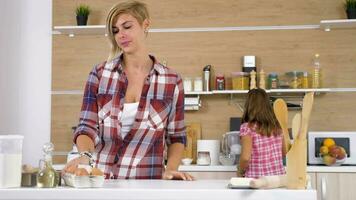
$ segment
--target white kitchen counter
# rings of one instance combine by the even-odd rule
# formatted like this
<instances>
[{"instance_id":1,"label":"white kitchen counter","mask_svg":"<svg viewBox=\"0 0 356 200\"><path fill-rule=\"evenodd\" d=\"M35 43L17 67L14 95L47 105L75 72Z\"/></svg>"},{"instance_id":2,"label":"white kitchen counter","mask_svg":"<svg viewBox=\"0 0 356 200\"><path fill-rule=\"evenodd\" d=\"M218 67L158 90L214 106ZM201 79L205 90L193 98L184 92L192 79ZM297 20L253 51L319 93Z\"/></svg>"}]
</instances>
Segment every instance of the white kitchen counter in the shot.
<instances>
[{"instance_id":1,"label":"white kitchen counter","mask_svg":"<svg viewBox=\"0 0 356 200\"><path fill-rule=\"evenodd\" d=\"M35 188L22 188L0 189L0 199L21 199L25 200L38 199L55 200L66 199L92 199L90 200L98 199L139 200L161 200L159 199L170 200L186 199L193 200L214 200L219 199L230 200L236 200L240 199L247 200L256 200L260 199L267 200L317 200L316 190L299 190L277 189L264 190L244 189L231 189L227 188L228 180L200 180L188 182L186 181L147 180L107 180L104 184L103 188L93 188L81 189L65 187L60 187L51 189Z\"/></svg>"}]
</instances>

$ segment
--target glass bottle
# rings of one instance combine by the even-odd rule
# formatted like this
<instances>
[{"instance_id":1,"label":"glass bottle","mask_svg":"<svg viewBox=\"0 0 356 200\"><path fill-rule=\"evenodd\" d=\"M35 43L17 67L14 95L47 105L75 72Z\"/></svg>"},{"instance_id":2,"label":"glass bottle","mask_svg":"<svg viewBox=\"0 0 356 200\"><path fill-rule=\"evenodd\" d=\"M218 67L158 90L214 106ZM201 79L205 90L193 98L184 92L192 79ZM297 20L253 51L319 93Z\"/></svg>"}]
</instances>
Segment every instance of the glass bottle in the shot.
<instances>
[{"instance_id":1,"label":"glass bottle","mask_svg":"<svg viewBox=\"0 0 356 200\"><path fill-rule=\"evenodd\" d=\"M225 78L223 74L217 74L215 80L215 84L216 90L225 90Z\"/></svg>"},{"instance_id":2,"label":"glass bottle","mask_svg":"<svg viewBox=\"0 0 356 200\"><path fill-rule=\"evenodd\" d=\"M303 72L302 83L302 87L305 89L309 88L309 85L308 72Z\"/></svg>"},{"instance_id":3,"label":"glass bottle","mask_svg":"<svg viewBox=\"0 0 356 200\"><path fill-rule=\"evenodd\" d=\"M51 143L47 143L43 145L44 159L41 159L39 162L40 171L37 174L37 187L44 188L52 188L58 186L59 180L59 176L56 172L52 166L52 153L54 149L54 145Z\"/></svg>"},{"instance_id":4,"label":"glass bottle","mask_svg":"<svg viewBox=\"0 0 356 200\"><path fill-rule=\"evenodd\" d=\"M321 88L322 86L322 81L321 83L322 77L322 75L320 61L319 54L315 54L313 61L313 65L312 80L312 88Z\"/></svg>"}]
</instances>

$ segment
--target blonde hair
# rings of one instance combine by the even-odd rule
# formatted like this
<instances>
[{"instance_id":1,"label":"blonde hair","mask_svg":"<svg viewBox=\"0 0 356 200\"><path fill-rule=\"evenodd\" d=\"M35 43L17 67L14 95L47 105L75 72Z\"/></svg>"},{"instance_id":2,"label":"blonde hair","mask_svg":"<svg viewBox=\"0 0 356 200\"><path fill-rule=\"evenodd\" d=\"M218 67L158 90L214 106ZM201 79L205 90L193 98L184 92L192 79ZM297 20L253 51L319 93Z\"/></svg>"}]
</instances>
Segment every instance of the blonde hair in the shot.
<instances>
[{"instance_id":1,"label":"blonde hair","mask_svg":"<svg viewBox=\"0 0 356 200\"><path fill-rule=\"evenodd\" d=\"M278 135L282 133L277 130L281 128L272 108L268 94L262 89L251 89L248 93L245 105L245 109L242 118L242 122L246 122L249 123L249 127L254 126L252 125L257 125L256 130L257 133L263 135L267 135L268 137L272 135Z\"/></svg>"},{"instance_id":2,"label":"blonde hair","mask_svg":"<svg viewBox=\"0 0 356 200\"><path fill-rule=\"evenodd\" d=\"M118 45L115 39L115 37L112 28L116 22L119 15L124 14L129 14L133 16L138 21L141 26L145 19L150 19L148 9L145 3L140 2L138 1L130 0L128 1L122 2L117 4L112 7L107 16L106 21L106 30L111 49L109 54L108 61L110 61L115 58L118 54L120 54L122 50L121 49Z\"/></svg>"}]
</instances>

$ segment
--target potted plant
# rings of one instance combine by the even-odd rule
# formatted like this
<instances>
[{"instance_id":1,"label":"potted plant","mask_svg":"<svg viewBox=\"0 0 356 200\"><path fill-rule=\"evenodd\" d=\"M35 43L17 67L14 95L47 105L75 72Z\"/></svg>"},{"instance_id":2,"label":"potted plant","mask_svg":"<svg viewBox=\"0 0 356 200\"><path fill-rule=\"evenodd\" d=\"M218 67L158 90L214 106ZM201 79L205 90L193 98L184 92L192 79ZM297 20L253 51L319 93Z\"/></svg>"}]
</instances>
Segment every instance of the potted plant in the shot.
<instances>
[{"instance_id":1,"label":"potted plant","mask_svg":"<svg viewBox=\"0 0 356 200\"><path fill-rule=\"evenodd\" d=\"M88 17L91 11L88 5L80 4L82 5L79 5L76 9L76 13L77 25L79 26L83 25L87 25L87 23Z\"/></svg>"},{"instance_id":2,"label":"potted plant","mask_svg":"<svg viewBox=\"0 0 356 200\"><path fill-rule=\"evenodd\" d=\"M346 0L345 5L345 10L347 14L348 19L356 19L356 0Z\"/></svg>"}]
</instances>

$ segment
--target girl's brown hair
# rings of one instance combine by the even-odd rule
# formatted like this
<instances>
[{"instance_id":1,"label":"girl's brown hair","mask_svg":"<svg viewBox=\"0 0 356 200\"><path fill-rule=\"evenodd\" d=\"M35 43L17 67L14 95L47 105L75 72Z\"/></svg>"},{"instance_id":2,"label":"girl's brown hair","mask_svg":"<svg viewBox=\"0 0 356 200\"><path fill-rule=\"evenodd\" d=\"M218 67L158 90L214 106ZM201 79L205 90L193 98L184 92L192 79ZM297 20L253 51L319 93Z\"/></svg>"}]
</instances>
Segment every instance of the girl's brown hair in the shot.
<instances>
[{"instance_id":1,"label":"girl's brown hair","mask_svg":"<svg viewBox=\"0 0 356 200\"><path fill-rule=\"evenodd\" d=\"M117 55L121 53L121 48L117 45L114 34L112 28L116 22L119 15L124 14L129 14L136 18L141 26L145 19L150 19L149 12L147 7L145 3L140 2L138 1L130 0L123 2L119 3L112 7L107 16L106 21L106 31L109 41L111 48L108 60L109 61L116 57Z\"/></svg>"},{"instance_id":2,"label":"girl's brown hair","mask_svg":"<svg viewBox=\"0 0 356 200\"><path fill-rule=\"evenodd\" d=\"M245 109L242 118L242 122L246 122L249 123L249 126L256 125L256 131L258 134L270 136L273 135L278 135L282 133L277 130L281 128L279 123L275 115L267 93L262 89L251 89L248 93L245 105Z\"/></svg>"}]
</instances>

